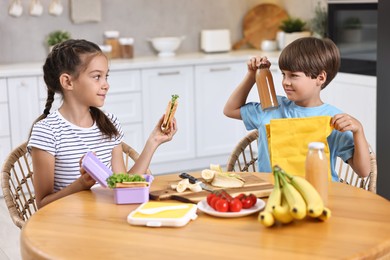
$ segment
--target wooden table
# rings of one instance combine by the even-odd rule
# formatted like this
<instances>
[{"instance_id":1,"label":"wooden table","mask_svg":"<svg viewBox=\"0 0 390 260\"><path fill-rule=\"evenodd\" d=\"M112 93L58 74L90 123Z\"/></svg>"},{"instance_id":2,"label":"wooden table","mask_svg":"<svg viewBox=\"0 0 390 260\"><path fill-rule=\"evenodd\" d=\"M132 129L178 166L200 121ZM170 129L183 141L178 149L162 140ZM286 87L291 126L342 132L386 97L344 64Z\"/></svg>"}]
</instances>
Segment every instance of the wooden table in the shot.
<instances>
[{"instance_id":1,"label":"wooden table","mask_svg":"<svg viewBox=\"0 0 390 260\"><path fill-rule=\"evenodd\" d=\"M115 205L112 190L101 188L80 192L51 203L34 214L23 229L21 235L21 249L23 259L178 259L326 259L365 258L374 259L390 254L390 202L376 194L340 183L331 183L329 193L329 205L333 215L327 222L319 222L307 219L282 226L266 228L257 221L257 214L239 218L216 218L198 211L198 218L184 227L174 228L154 228L129 225L126 221L127 215L139 205ZM152 187L159 190L170 181L178 179L177 175L156 176ZM270 174L258 174L262 177L270 179Z\"/></svg>"}]
</instances>

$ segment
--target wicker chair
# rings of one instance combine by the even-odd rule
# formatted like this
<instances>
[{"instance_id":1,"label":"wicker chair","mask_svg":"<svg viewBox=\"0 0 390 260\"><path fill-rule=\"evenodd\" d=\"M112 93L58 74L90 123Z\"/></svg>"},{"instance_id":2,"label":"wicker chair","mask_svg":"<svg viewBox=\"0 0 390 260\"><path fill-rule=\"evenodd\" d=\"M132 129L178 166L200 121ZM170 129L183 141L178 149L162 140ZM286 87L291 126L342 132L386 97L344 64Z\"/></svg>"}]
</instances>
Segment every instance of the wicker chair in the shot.
<instances>
[{"instance_id":1,"label":"wicker chair","mask_svg":"<svg viewBox=\"0 0 390 260\"><path fill-rule=\"evenodd\" d=\"M21 229L25 223L37 210L37 209L33 187L33 172L32 159L27 150L27 143L23 143L9 154L3 166L1 173L1 184L5 202L8 208L11 218L15 225ZM138 159L139 155L134 149L125 143L122 143L126 168L127 170L132 166L130 162ZM148 168L148 173L151 173Z\"/></svg>"},{"instance_id":2,"label":"wicker chair","mask_svg":"<svg viewBox=\"0 0 390 260\"><path fill-rule=\"evenodd\" d=\"M243 138L239 142L234 149L230 156L228 160L227 167L227 171L248 172L256 172L256 163L258 158L257 155L258 150L257 146L258 142L258 137L259 135L257 129L249 133Z\"/></svg>"},{"instance_id":3,"label":"wicker chair","mask_svg":"<svg viewBox=\"0 0 390 260\"><path fill-rule=\"evenodd\" d=\"M228 160L227 167L227 171L248 172L256 172L257 153L258 151L257 147L258 143L258 132L259 131L255 130L248 133L245 137L241 139L232 152ZM371 171L368 177L362 178L355 173L350 166L338 158L336 162L336 169L338 166L339 172L339 178L341 182L354 186L365 189L372 192L376 193L377 171L377 167L376 156L370 146L370 157Z\"/></svg>"}]
</instances>

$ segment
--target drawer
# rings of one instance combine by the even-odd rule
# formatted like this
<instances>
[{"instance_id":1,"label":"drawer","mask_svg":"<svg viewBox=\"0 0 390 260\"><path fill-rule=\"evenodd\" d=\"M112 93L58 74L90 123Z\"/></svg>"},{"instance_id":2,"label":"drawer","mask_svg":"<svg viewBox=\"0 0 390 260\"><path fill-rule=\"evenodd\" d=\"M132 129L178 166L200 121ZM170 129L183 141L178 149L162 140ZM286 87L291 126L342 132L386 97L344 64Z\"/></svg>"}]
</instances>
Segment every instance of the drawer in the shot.
<instances>
[{"instance_id":1,"label":"drawer","mask_svg":"<svg viewBox=\"0 0 390 260\"><path fill-rule=\"evenodd\" d=\"M0 79L0 102L7 102L8 98L7 90L6 79Z\"/></svg>"},{"instance_id":2,"label":"drawer","mask_svg":"<svg viewBox=\"0 0 390 260\"><path fill-rule=\"evenodd\" d=\"M0 129L0 137L3 136L10 136L9 121L8 104L6 103L0 103L0 116L1 120Z\"/></svg>"},{"instance_id":3,"label":"drawer","mask_svg":"<svg viewBox=\"0 0 390 260\"><path fill-rule=\"evenodd\" d=\"M140 91L141 87L141 74L140 70L123 70L121 71L110 71L108 79L108 82L110 86L109 94L108 95L116 93L118 93Z\"/></svg>"},{"instance_id":4,"label":"drawer","mask_svg":"<svg viewBox=\"0 0 390 260\"><path fill-rule=\"evenodd\" d=\"M107 97L103 110L116 115L122 124L128 123L141 122L142 120L142 114L141 93L123 93L119 94L110 93Z\"/></svg>"}]
</instances>

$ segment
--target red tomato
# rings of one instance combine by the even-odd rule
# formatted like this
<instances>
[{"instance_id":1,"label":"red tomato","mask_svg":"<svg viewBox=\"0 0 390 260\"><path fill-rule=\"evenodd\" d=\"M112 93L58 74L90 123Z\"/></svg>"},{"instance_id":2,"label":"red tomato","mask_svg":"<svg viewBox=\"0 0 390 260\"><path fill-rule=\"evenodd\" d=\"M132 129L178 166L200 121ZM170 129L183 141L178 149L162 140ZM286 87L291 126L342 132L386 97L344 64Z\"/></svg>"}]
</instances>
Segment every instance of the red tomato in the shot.
<instances>
[{"instance_id":1,"label":"red tomato","mask_svg":"<svg viewBox=\"0 0 390 260\"><path fill-rule=\"evenodd\" d=\"M238 198L240 201L243 197L247 196L243 193L242 193L238 195L234 198Z\"/></svg>"},{"instance_id":2,"label":"red tomato","mask_svg":"<svg viewBox=\"0 0 390 260\"><path fill-rule=\"evenodd\" d=\"M211 199L215 197L216 195L213 193L209 193L207 197L207 202L210 206L211 200Z\"/></svg>"},{"instance_id":3,"label":"red tomato","mask_svg":"<svg viewBox=\"0 0 390 260\"><path fill-rule=\"evenodd\" d=\"M229 211L233 212L237 212L241 211L242 207L243 206L241 201L237 198L234 198L231 202L230 200L229 207Z\"/></svg>"},{"instance_id":4,"label":"red tomato","mask_svg":"<svg viewBox=\"0 0 390 260\"><path fill-rule=\"evenodd\" d=\"M215 209L215 206L216 202L220 200L220 198L216 196L212 198L209 205L214 209Z\"/></svg>"},{"instance_id":5,"label":"red tomato","mask_svg":"<svg viewBox=\"0 0 390 260\"><path fill-rule=\"evenodd\" d=\"M218 199L220 200L216 201L215 206L215 210L219 212L227 212L229 209L229 205L227 201L228 200L222 199Z\"/></svg>"},{"instance_id":6,"label":"red tomato","mask_svg":"<svg viewBox=\"0 0 390 260\"><path fill-rule=\"evenodd\" d=\"M255 205L257 202L257 197L253 194L249 194L249 196L248 196L251 200L251 204L252 206L251 207Z\"/></svg>"},{"instance_id":7,"label":"red tomato","mask_svg":"<svg viewBox=\"0 0 390 260\"><path fill-rule=\"evenodd\" d=\"M253 206L252 204L252 200L248 197L250 196L245 196L242 200L241 198L242 206L244 209L248 209L252 207Z\"/></svg>"}]
</instances>

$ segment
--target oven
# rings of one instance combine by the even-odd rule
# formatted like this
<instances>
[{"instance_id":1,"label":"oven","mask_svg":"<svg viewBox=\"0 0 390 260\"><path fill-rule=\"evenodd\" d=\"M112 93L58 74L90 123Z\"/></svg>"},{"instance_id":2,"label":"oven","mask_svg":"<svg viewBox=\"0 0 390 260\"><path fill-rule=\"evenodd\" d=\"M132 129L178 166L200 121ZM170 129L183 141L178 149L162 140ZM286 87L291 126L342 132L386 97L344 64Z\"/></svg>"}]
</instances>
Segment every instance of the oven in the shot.
<instances>
[{"instance_id":1,"label":"oven","mask_svg":"<svg viewBox=\"0 0 390 260\"><path fill-rule=\"evenodd\" d=\"M328 37L334 41L339 48L341 57L341 63L340 72L368 75L376 76L377 44L378 0L353 0L328 0Z\"/></svg>"}]
</instances>

